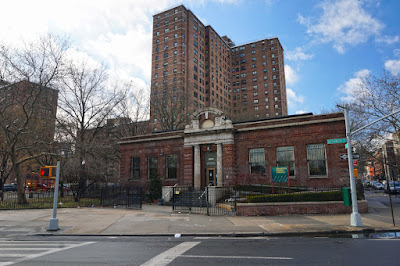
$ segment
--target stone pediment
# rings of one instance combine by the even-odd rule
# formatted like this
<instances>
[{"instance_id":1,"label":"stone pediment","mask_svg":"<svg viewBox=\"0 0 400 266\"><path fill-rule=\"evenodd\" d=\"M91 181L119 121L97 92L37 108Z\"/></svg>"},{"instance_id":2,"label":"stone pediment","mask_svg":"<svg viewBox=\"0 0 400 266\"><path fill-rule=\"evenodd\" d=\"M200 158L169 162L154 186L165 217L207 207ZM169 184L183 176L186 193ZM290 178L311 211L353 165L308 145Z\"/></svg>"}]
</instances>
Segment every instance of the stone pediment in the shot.
<instances>
[{"instance_id":1,"label":"stone pediment","mask_svg":"<svg viewBox=\"0 0 400 266\"><path fill-rule=\"evenodd\" d=\"M216 108L210 107L205 108L201 109L192 114L191 119L191 123L185 127L184 133L204 132L220 130L233 129L232 121L226 118L226 117L222 111Z\"/></svg>"}]
</instances>

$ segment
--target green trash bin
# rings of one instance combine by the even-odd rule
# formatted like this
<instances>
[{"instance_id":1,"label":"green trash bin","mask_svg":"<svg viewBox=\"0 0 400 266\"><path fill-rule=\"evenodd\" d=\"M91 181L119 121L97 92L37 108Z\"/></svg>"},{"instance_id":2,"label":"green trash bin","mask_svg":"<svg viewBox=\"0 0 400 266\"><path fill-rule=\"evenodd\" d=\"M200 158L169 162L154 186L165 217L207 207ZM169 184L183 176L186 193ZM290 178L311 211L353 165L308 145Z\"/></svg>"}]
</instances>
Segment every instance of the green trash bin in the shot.
<instances>
[{"instance_id":1,"label":"green trash bin","mask_svg":"<svg viewBox=\"0 0 400 266\"><path fill-rule=\"evenodd\" d=\"M344 187L342 188L343 200L344 206L352 206L351 194L351 190L350 187Z\"/></svg>"}]
</instances>

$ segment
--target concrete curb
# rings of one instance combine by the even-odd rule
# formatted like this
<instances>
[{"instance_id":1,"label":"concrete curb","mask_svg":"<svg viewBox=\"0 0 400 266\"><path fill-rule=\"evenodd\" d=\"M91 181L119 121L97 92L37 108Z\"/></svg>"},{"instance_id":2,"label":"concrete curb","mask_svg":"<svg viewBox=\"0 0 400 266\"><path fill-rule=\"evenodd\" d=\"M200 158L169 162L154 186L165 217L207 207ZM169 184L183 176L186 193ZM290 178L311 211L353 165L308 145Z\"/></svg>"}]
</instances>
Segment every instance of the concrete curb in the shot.
<instances>
[{"instance_id":1,"label":"concrete curb","mask_svg":"<svg viewBox=\"0 0 400 266\"><path fill-rule=\"evenodd\" d=\"M184 233L180 234L180 237L239 237L237 238L246 237L300 237L304 236L311 237L322 236L320 235L329 236L345 235L358 234L364 234L364 235L380 233L400 233L400 229L398 230L392 230L370 229L363 229L359 230L349 230L351 231L343 230L324 231L312 232L299 232L277 233L268 233L264 232L258 233L217 233ZM42 233L37 234L33 234L32 236L51 236L64 237L68 236L81 237L174 237L174 234L72 234Z\"/></svg>"}]
</instances>

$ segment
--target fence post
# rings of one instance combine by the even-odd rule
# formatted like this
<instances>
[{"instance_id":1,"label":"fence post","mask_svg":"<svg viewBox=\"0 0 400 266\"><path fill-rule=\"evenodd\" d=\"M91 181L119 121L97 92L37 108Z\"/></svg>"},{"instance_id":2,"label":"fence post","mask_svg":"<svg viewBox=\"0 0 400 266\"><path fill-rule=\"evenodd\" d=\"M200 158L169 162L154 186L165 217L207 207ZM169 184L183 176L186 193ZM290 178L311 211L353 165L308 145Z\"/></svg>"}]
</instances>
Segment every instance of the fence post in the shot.
<instances>
[{"instance_id":1,"label":"fence post","mask_svg":"<svg viewBox=\"0 0 400 266\"><path fill-rule=\"evenodd\" d=\"M175 208L175 191L176 187L173 187L172 203L172 209L174 212Z\"/></svg>"},{"instance_id":2,"label":"fence post","mask_svg":"<svg viewBox=\"0 0 400 266\"><path fill-rule=\"evenodd\" d=\"M207 212L207 216L209 216L210 215L209 210L209 189L207 188L209 188L207 185L206 190L206 200Z\"/></svg>"},{"instance_id":3,"label":"fence post","mask_svg":"<svg viewBox=\"0 0 400 266\"><path fill-rule=\"evenodd\" d=\"M233 189L234 193L234 212L236 216L237 208L237 195L236 197L237 193L236 195L237 192L234 190Z\"/></svg>"}]
</instances>

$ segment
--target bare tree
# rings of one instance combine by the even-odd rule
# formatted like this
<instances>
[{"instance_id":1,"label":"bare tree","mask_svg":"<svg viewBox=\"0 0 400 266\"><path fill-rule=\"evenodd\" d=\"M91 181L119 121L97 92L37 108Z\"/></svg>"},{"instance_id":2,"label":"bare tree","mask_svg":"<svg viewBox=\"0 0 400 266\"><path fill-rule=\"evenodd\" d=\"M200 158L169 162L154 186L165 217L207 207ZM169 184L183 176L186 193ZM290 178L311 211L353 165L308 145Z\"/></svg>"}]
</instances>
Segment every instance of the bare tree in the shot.
<instances>
[{"instance_id":1,"label":"bare tree","mask_svg":"<svg viewBox=\"0 0 400 266\"><path fill-rule=\"evenodd\" d=\"M89 66L87 62L79 63L70 62L67 68L60 87L59 108L60 111L57 117L58 126L60 131L59 139L65 142L70 142L75 152L67 160L64 175L77 184L76 193L76 200L78 200L82 192L86 190L89 184L93 183L106 176L108 161L118 159L114 147L116 141L109 137L111 133L107 124L107 119L114 117L119 117L117 106L125 99L126 92L117 87L121 84L115 83L112 87L108 85L108 77L106 68L104 66L98 67Z\"/></svg>"},{"instance_id":2,"label":"bare tree","mask_svg":"<svg viewBox=\"0 0 400 266\"><path fill-rule=\"evenodd\" d=\"M161 95L154 97L154 103L152 107L153 116L153 120L156 119L156 121L151 121L160 125L162 130L172 130L181 129L185 126L188 121L188 118L185 111L186 101L186 97L182 96Z\"/></svg>"},{"instance_id":3,"label":"bare tree","mask_svg":"<svg viewBox=\"0 0 400 266\"><path fill-rule=\"evenodd\" d=\"M55 116L55 112L51 113L54 109L50 109L46 106L49 101L45 99L48 91L62 75L63 61L66 52L69 47L68 43L65 39L49 36L43 36L31 42L27 43L21 48L10 48L3 44L0 44L0 66L2 66L2 71L1 76L10 84L1 88L0 111L0 133L5 140L5 147L9 157L11 164L12 173L15 177L17 181L18 193L18 203L22 204L26 202L24 190L24 182L21 172L21 165L28 161L35 159L43 155L41 148L44 145L48 145L52 140L52 135L53 130L44 129L50 118Z\"/></svg>"},{"instance_id":4,"label":"bare tree","mask_svg":"<svg viewBox=\"0 0 400 266\"><path fill-rule=\"evenodd\" d=\"M350 108L350 118L351 132L393 112L400 109L400 76L393 75L387 72L384 72L380 76L370 75L363 78L353 93L353 99L348 105ZM383 156L374 157L376 152L381 148L383 143L389 139L398 142L400 126L400 114L389 117L357 133L353 138L353 145L364 160L368 160L373 158L383 164ZM399 169L400 163L400 158L392 160L387 160L386 162ZM342 111L338 107L333 111Z\"/></svg>"}]
</instances>

